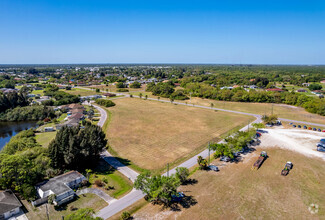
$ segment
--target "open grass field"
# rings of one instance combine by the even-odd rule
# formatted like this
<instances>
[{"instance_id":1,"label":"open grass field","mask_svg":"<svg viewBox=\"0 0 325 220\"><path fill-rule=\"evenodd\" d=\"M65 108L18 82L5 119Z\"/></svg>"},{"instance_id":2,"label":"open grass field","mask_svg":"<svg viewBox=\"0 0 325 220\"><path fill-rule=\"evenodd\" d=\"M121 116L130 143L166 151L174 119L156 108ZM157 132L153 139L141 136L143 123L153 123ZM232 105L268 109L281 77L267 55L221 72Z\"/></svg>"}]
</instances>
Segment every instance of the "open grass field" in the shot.
<instances>
[{"instance_id":1,"label":"open grass field","mask_svg":"<svg viewBox=\"0 0 325 220\"><path fill-rule=\"evenodd\" d=\"M108 86L101 84L103 85L95 85L87 87L89 88L99 88L101 92L116 92L117 90L116 86L111 84L108 85ZM140 88L127 88L130 92L134 92L145 91L145 89L146 85L142 85L142 87Z\"/></svg>"},{"instance_id":2,"label":"open grass field","mask_svg":"<svg viewBox=\"0 0 325 220\"><path fill-rule=\"evenodd\" d=\"M74 212L71 208L72 206L75 210L83 208L92 208L96 211L98 211L108 205L107 204L103 199L94 194L84 194L74 201L69 203L65 206L56 210L55 210L53 205L48 205L49 215L49 219L57 220L62 219L63 219L62 216L65 216L70 214ZM23 203L28 211L26 214L28 218L28 219L35 220L42 220L47 219L46 211L46 207L45 204L35 208L28 202L27 201L23 201Z\"/></svg>"},{"instance_id":3,"label":"open grass field","mask_svg":"<svg viewBox=\"0 0 325 220\"><path fill-rule=\"evenodd\" d=\"M213 102L213 107L238 111L263 115L266 114L268 115L272 113L272 103L251 103L237 102L219 101L194 97L190 100L181 101L176 99L175 102L181 102L191 104L201 105L206 106L210 106ZM281 104L273 104L273 113L277 115L281 118L310 122L315 123L325 124L325 116L321 116L316 114L309 113L303 108L289 105ZM148 95L149 98L157 98L157 96L153 96L151 92L141 92L143 96ZM139 96L140 92L129 92L134 95ZM161 100L168 100L170 99L160 97Z\"/></svg>"},{"instance_id":4,"label":"open grass field","mask_svg":"<svg viewBox=\"0 0 325 220\"><path fill-rule=\"evenodd\" d=\"M48 147L49 143L54 139L57 133L57 131L52 131L54 132L48 132L36 133L36 136L35 137L37 142L44 147Z\"/></svg>"},{"instance_id":5,"label":"open grass field","mask_svg":"<svg viewBox=\"0 0 325 220\"><path fill-rule=\"evenodd\" d=\"M99 94L101 93L97 93L94 91L83 89L77 88L73 88L70 90L63 90L64 92L74 95L86 96Z\"/></svg>"},{"instance_id":6,"label":"open grass field","mask_svg":"<svg viewBox=\"0 0 325 220\"><path fill-rule=\"evenodd\" d=\"M216 112L212 110L195 108L187 106L183 106L146 100L141 100L137 98L114 99L115 104L117 105L108 109L111 113L110 123L107 130L107 136L111 147L121 157L129 160L137 166L144 169L157 170L164 168L167 163L180 162L186 157L193 155L203 149L209 141L218 139L218 137L232 129L240 127L255 119L252 117L222 112Z\"/></svg>"},{"instance_id":7,"label":"open grass field","mask_svg":"<svg viewBox=\"0 0 325 220\"><path fill-rule=\"evenodd\" d=\"M309 158L294 152L276 148L267 150L269 157L258 171L252 171L251 168L261 150L260 148L252 155L248 155L244 161L237 164L231 164L220 168L220 172L216 173L211 171L197 171L191 177L199 182L193 185L182 186L178 189L183 192L188 196L193 196L194 203L188 208L180 208L180 211L172 211L169 209L162 209L161 206L149 204L133 215L137 219L325 219L325 185L323 184L325 177L324 160ZM285 177L279 175L288 159L294 164L293 170ZM317 204L319 208L317 214L311 214L309 208L311 204Z\"/></svg>"},{"instance_id":8,"label":"open grass field","mask_svg":"<svg viewBox=\"0 0 325 220\"><path fill-rule=\"evenodd\" d=\"M192 98L191 103L199 105L209 106L212 102L216 108L228 109L232 110L245 112L259 114L263 115L266 114L268 115L272 113L272 103L254 103L232 102L217 101L206 99L196 98ZM315 114L308 113L307 111L300 107L293 106L282 104L273 104L273 113L277 115L278 117L283 118L316 123L325 124L325 117ZM189 99L185 102L190 103Z\"/></svg>"},{"instance_id":9,"label":"open grass field","mask_svg":"<svg viewBox=\"0 0 325 220\"><path fill-rule=\"evenodd\" d=\"M118 198L122 196L132 190L132 182L129 180L123 175L110 166L104 161L100 159L99 163L90 176L89 181L92 184L94 184L95 180L99 179L103 181L105 178L107 181L107 185L114 188L109 190L105 189L104 190L104 187L99 188L104 191L112 197L114 198Z\"/></svg>"}]
</instances>

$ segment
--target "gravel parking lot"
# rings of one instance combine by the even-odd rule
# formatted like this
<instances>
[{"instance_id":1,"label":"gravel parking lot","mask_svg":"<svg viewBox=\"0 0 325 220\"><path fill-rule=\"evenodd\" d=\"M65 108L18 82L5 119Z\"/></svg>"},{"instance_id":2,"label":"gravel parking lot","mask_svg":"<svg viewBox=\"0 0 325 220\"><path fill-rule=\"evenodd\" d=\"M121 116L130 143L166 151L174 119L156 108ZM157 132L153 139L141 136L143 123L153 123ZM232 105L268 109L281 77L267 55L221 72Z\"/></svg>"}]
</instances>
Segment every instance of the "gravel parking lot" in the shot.
<instances>
[{"instance_id":1,"label":"gravel parking lot","mask_svg":"<svg viewBox=\"0 0 325 220\"><path fill-rule=\"evenodd\" d=\"M325 138L325 133L321 132L312 131L308 130L296 129L272 128L274 129L262 129L268 133L263 133L261 139L260 137L261 142L260 146L264 148L271 147L278 147L290 150L295 151L309 157L314 156L319 157L325 160L325 152L320 152L316 150L316 145L321 138Z\"/></svg>"}]
</instances>

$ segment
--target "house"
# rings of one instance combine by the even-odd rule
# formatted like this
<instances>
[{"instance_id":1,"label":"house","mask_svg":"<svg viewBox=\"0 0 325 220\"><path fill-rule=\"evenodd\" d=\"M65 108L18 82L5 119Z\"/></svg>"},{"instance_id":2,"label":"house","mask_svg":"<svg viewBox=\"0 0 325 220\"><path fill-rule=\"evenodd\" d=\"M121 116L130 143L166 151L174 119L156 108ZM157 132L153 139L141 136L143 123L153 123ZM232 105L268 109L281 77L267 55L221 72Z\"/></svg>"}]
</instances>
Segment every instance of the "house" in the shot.
<instances>
[{"instance_id":1,"label":"house","mask_svg":"<svg viewBox=\"0 0 325 220\"><path fill-rule=\"evenodd\" d=\"M70 117L69 115L69 119L82 120L84 119L84 114L82 113L73 113Z\"/></svg>"},{"instance_id":2,"label":"house","mask_svg":"<svg viewBox=\"0 0 325 220\"><path fill-rule=\"evenodd\" d=\"M22 204L11 190L6 190L1 192L0 193L0 219L8 219L13 216L21 212L21 210Z\"/></svg>"},{"instance_id":3,"label":"house","mask_svg":"<svg viewBox=\"0 0 325 220\"><path fill-rule=\"evenodd\" d=\"M321 80L323 81L320 81L320 83L325 84L325 80Z\"/></svg>"},{"instance_id":4,"label":"house","mask_svg":"<svg viewBox=\"0 0 325 220\"><path fill-rule=\"evenodd\" d=\"M252 85L248 87L251 89L257 89L258 87L256 85Z\"/></svg>"},{"instance_id":5,"label":"house","mask_svg":"<svg viewBox=\"0 0 325 220\"><path fill-rule=\"evenodd\" d=\"M49 195L53 194L57 195L56 196L54 203L56 205L60 205L72 200L76 195L73 189L77 188L81 185L82 181L86 180L86 179L83 175L76 171L71 171L43 182L36 185L36 189L41 201L42 200L45 203ZM37 204L37 200L32 204Z\"/></svg>"},{"instance_id":6,"label":"house","mask_svg":"<svg viewBox=\"0 0 325 220\"><path fill-rule=\"evenodd\" d=\"M277 88L269 88L271 89L266 89L266 91L277 92L284 92L284 90Z\"/></svg>"},{"instance_id":7,"label":"house","mask_svg":"<svg viewBox=\"0 0 325 220\"><path fill-rule=\"evenodd\" d=\"M54 131L54 128L52 127L45 127L44 130L44 132L50 132Z\"/></svg>"},{"instance_id":8,"label":"house","mask_svg":"<svg viewBox=\"0 0 325 220\"><path fill-rule=\"evenodd\" d=\"M295 91L299 92L307 92L307 90L303 89L299 89Z\"/></svg>"},{"instance_id":9,"label":"house","mask_svg":"<svg viewBox=\"0 0 325 220\"><path fill-rule=\"evenodd\" d=\"M110 93L105 93L102 95L108 97L112 97L116 96L116 94Z\"/></svg>"},{"instance_id":10,"label":"house","mask_svg":"<svg viewBox=\"0 0 325 220\"><path fill-rule=\"evenodd\" d=\"M310 83L302 83L302 86L307 87L311 86L310 85Z\"/></svg>"},{"instance_id":11,"label":"house","mask_svg":"<svg viewBox=\"0 0 325 220\"><path fill-rule=\"evenodd\" d=\"M241 86L237 85L234 85L233 88L239 88Z\"/></svg>"}]
</instances>

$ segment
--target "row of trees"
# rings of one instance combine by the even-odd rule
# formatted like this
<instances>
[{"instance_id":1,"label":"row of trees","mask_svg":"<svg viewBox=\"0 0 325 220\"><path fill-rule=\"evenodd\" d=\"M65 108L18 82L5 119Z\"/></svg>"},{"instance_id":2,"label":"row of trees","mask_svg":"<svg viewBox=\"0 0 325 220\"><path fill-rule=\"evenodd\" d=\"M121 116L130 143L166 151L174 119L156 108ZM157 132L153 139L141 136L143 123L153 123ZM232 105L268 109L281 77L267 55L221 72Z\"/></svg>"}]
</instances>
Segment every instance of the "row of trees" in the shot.
<instances>
[{"instance_id":1,"label":"row of trees","mask_svg":"<svg viewBox=\"0 0 325 220\"><path fill-rule=\"evenodd\" d=\"M249 131L239 131L234 134L229 136L225 139L225 143L216 143L210 144L210 149L215 151L214 156L216 158L223 156L227 156L230 158L234 158L234 152L237 152L241 150L246 147L249 142L253 139L256 133L256 129L252 129Z\"/></svg>"},{"instance_id":2,"label":"row of trees","mask_svg":"<svg viewBox=\"0 0 325 220\"><path fill-rule=\"evenodd\" d=\"M140 190L146 194L146 199L151 202L156 203L161 203L167 206L171 204L173 195L176 195L178 187L182 184L186 183L189 175L189 170L184 167L180 167L176 169L176 174L170 176L152 175L148 172L141 173L137 178L134 184L135 188Z\"/></svg>"},{"instance_id":3,"label":"row of trees","mask_svg":"<svg viewBox=\"0 0 325 220\"><path fill-rule=\"evenodd\" d=\"M6 112L0 113L0 121L31 121L42 120L46 118L53 118L56 116L54 111L53 108L41 105L32 105L34 106L17 107L13 109L8 109Z\"/></svg>"},{"instance_id":4,"label":"row of trees","mask_svg":"<svg viewBox=\"0 0 325 220\"><path fill-rule=\"evenodd\" d=\"M188 99L187 95L185 94L184 90L177 90L175 91L174 87L175 87L174 83L171 81L167 81L169 82L163 83L161 82L156 84L153 82L149 83L147 86L146 91L152 92L152 94L160 97L169 98L175 100L184 100Z\"/></svg>"}]
</instances>

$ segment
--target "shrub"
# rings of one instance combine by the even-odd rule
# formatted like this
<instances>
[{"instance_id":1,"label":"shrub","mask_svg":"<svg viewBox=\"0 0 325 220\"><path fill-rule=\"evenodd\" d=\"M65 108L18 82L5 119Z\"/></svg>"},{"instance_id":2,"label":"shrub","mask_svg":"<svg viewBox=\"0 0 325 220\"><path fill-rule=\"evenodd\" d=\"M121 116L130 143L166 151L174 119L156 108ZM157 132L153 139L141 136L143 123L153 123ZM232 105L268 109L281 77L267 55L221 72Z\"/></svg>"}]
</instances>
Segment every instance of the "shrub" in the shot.
<instances>
[{"instance_id":1,"label":"shrub","mask_svg":"<svg viewBox=\"0 0 325 220\"><path fill-rule=\"evenodd\" d=\"M123 88L119 88L121 89L117 89L117 92L129 92L129 89Z\"/></svg>"},{"instance_id":2,"label":"shrub","mask_svg":"<svg viewBox=\"0 0 325 220\"><path fill-rule=\"evenodd\" d=\"M131 218L131 215L128 211L124 211L121 216L121 220L127 220Z\"/></svg>"},{"instance_id":3,"label":"shrub","mask_svg":"<svg viewBox=\"0 0 325 220\"><path fill-rule=\"evenodd\" d=\"M96 99L95 103L105 107L110 107L115 106L115 103L110 100L102 99Z\"/></svg>"},{"instance_id":4,"label":"shrub","mask_svg":"<svg viewBox=\"0 0 325 220\"><path fill-rule=\"evenodd\" d=\"M103 182L106 184L108 184L108 180L105 176L103 179Z\"/></svg>"},{"instance_id":5,"label":"shrub","mask_svg":"<svg viewBox=\"0 0 325 220\"><path fill-rule=\"evenodd\" d=\"M95 185L98 187L100 187L104 186L104 182L100 179L96 179L95 181Z\"/></svg>"}]
</instances>

